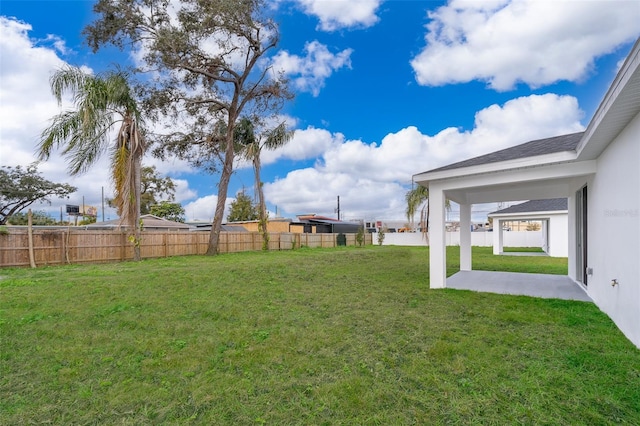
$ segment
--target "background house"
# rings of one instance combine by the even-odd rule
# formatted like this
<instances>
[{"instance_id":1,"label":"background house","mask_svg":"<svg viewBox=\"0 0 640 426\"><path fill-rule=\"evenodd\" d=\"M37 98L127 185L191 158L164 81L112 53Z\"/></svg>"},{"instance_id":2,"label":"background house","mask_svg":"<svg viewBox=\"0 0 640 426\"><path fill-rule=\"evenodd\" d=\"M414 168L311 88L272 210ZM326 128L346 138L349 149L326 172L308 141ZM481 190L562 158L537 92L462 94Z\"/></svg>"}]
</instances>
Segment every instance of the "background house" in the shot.
<instances>
[{"instance_id":1,"label":"background house","mask_svg":"<svg viewBox=\"0 0 640 426\"><path fill-rule=\"evenodd\" d=\"M268 219L267 230L270 232L291 232L289 228L292 220L288 218L279 218L277 217L275 218ZM259 232L259 220L253 220L251 221L245 221L229 222L225 225L236 227L239 226L250 232Z\"/></svg>"},{"instance_id":2,"label":"background house","mask_svg":"<svg viewBox=\"0 0 640 426\"><path fill-rule=\"evenodd\" d=\"M185 223L177 222L149 214L145 214L140 217L142 224L142 230L165 231L188 231L192 229L192 227ZM114 220L85 225L85 229L102 230L109 230L116 229L121 227L124 228L119 219Z\"/></svg>"},{"instance_id":3,"label":"background house","mask_svg":"<svg viewBox=\"0 0 640 426\"><path fill-rule=\"evenodd\" d=\"M357 233L362 224L359 222L348 222L328 217L311 214L306 215L299 215L296 222L291 222L289 232L300 233Z\"/></svg>"}]
</instances>

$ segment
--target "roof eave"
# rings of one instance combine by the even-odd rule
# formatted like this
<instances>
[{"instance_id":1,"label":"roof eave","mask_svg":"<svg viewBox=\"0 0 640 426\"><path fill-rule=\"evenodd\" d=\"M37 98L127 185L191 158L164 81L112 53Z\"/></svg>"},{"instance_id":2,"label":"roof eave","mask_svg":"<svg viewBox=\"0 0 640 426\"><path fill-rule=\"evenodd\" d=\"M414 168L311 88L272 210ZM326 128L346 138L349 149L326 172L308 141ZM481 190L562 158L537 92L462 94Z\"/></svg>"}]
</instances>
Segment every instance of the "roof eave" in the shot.
<instances>
[{"instance_id":1,"label":"roof eave","mask_svg":"<svg viewBox=\"0 0 640 426\"><path fill-rule=\"evenodd\" d=\"M498 217L496 218L505 217L522 217L541 216L545 216L563 214L568 214L568 210L550 210L546 211L533 211L525 212L503 213L490 213L486 216L491 217Z\"/></svg>"},{"instance_id":2,"label":"roof eave","mask_svg":"<svg viewBox=\"0 0 640 426\"><path fill-rule=\"evenodd\" d=\"M575 151L564 151L554 153L531 157L522 158L499 162L496 162L461 168L430 172L425 172L420 174L414 175L414 181L426 187L430 181L449 179L465 176L469 176L523 168L527 168L541 166L545 166L550 164L574 161L577 156Z\"/></svg>"},{"instance_id":3,"label":"roof eave","mask_svg":"<svg viewBox=\"0 0 640 426\"><path fill-rule=\"evenodd\" d=\"M639 37L613 81L588 125L584 135L582 139L576 148L578 155L581 159L596 159L606 147L620 132L632 118L640 112L640 101L637 95L637 89L640 85L640 39ZM629 88L633 89L635 86L636 90L630 93Z\"/></svg>"}]
</instances>

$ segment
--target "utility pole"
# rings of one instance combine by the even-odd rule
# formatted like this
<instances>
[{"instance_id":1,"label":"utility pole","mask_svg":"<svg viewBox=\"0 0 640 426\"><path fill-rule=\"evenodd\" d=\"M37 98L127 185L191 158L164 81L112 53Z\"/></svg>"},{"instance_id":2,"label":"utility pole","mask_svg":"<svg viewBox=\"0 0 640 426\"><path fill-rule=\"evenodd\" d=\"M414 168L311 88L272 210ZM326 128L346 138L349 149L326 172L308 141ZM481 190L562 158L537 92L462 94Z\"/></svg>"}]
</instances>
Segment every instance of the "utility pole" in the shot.
<instances>
[{"instance_id":1,"label":"utility pole","mask_svg":"<svg viewBox=\"0 0 640 426\"><path fill-rule=\"evenodd\" d=\"M339 222L340 220L340 196L337 196L337 210L336 208L337 214L337 218Z\"/></svg>"}]
</instances>

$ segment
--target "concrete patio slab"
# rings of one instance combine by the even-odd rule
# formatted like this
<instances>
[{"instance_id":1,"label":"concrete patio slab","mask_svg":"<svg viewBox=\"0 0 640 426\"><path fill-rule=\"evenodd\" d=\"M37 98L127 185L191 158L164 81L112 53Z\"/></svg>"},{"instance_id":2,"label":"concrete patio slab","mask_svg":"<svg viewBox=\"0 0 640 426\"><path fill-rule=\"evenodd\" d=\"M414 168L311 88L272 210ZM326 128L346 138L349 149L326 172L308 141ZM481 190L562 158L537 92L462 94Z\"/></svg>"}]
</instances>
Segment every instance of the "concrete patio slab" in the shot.
<instances>
[{"instance_id":1,"label":"concrete patio slab","mask_svg":"<svg viewBox=\"0 0 640 426\"><path fill-rule=\"evenodd\" d=\"M592 300L583 288L567 276L559 275L501 272L484 271L460 271L446 279L446 288L503 294L518 295L545 298L551 298L592 302Z\"/></svg>"}]
</instances>

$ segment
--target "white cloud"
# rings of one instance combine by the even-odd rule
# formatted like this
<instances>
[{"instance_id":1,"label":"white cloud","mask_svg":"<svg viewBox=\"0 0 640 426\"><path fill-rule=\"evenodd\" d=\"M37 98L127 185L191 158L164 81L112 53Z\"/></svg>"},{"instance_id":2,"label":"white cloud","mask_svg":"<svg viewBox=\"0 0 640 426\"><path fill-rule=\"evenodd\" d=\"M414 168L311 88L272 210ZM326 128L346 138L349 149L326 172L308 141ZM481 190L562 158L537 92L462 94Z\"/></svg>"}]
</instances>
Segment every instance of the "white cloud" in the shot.
<instances>
[{"instance_id":1,"label":"white cloud","mask_svg":"<svg viewBox=\"0 0 640 426\"><path fill-rule=\"evenodd\" d=\"M201 221L212 222L214 217L218 198L216 195L210 195L200 198L182 206L185 210L185 216L187 221ZM223 222L225 222L230 210L230 204L236 199L234 198L227 197L225 204L225 206Z\"/></svg>"},{"instance_id":2,"label":"white cloud","mask_svg":"<svg viewBox=\"0 0 640 426\"><path fill-rule=\"evenodd\" d=\"M184 179L180 179L172 178L175 188L175 201L179 203L189 200L191 200L197 197L197 192L189 187L189 182Z\"/></svg>"},{"instance_id":3,"label":"white cloud","mask_svg":"<svg viewBox=\"0 0 640 426\"><path fill-rule=\"evenodd\" d=\"M333 173L315 168L309 168L291 171L287 177L265 185L265 195L271 202L290 214L314 213L336 217L337 195L341 200L341 216L344 220L381 217L397 217L399 211L403 217L404 189L398 182L383 182L364 179L350 173Z\"/></svg>"},{"instance_id":4,"label":"white cloud","mask_svg":"<svg viewBox=\"0 0 640 426\"><path fill-rule=\"evenodd\" d=\"M338 53L334 54L330 52L327 46L316 41L306 43L304 49L306 53L304 57L291 54L286 51L281 51L273 57L273 69L276 73L282 71L285 75L292 76L292 84L297 90L305 92L311 92L314 96L318 96L320 89L325 85L325 80L333 74L333 72L343 67L351 68L351 63L350 56L353 49L346 49Z\"/></svg>"},{"instance_id":5,"label":"white cloud","mask_svg":"<svg viewBox=\"0 0 640 426\"><path fill-rule=\"evenodd\" d=\"M341 133L331 134L328 130L309 127L306 129L296 130L291 141L279 149L271 151L263 151L261 157L261 162L265 165L273 163L281 159L300 160L304 160L316 158L328 151L334 146L341 145L344 141L344 137Z\"/></svg>"},{"instance_id":6,"label":"white cloud","mask_svg":"<svg viewBox=\"0 0 640 426\"><path fill-rule=\"evenodd\" d=\"M264 185L267 200L290 214L308 213L333 214L336 196L340 195L346 217L366 219L379 218L400 219L404 217L405 206L404 195L414 174L535 139L581 131L583 127L580 123L582 113L575 98L550 94L516 98L502 105L492 105L476 113L474 128L468 131L452 128L445 129L434 135L425 135L415 127L411 126L385 136L380 144L368 143L358 140L345 140L342 134L331 134L325 130L310 128L302 132L299 141L318 139L324 150L314 167L293 171L283 178Z\"/></svg>"},{"instance_id":7,"label":"white cloud","mask_svg":"<svg viewBox=\"0 0 640 426\"><path fill-rule=\"evenodd\" d=\"M66 41L62 39L58 36L53 34L48 34L46 39L42 42L51 43L58 52L63 55L67 55L74 52L66 46Z\"/></svg>"},{"instance_id":8,"label":"white cloud","mask_svg":"<svg viewBox=\"0 0 640 426\"><path fill-rule=\"evenodd\" d=\"M579 81L591 72L595 58L613 51L622 44L633 40L640 35L640 8L636 0L586 1L567 1L508 0L478 1L454 1L429 13L430 22L427 26L426 46L411 62L418 82L423 85L434 86L478 80L487 82L491 88L501 91L508 90L521 81L534 88L550 84L560 80Z\"/></svg>"},{"instance_id":9,"label":"white cloud","mask_svg":"<svg viewBox=\"0 0 640 426\"><path fill-rule=\"evenodd\" d=\"M344 28L364 28L372 26L379 21L376 12L383 0L297 0L297 3L301 5L306 14L317 16L320 21L318 28L324 31L333 31Z\"/></svg>"}]
</instances>

